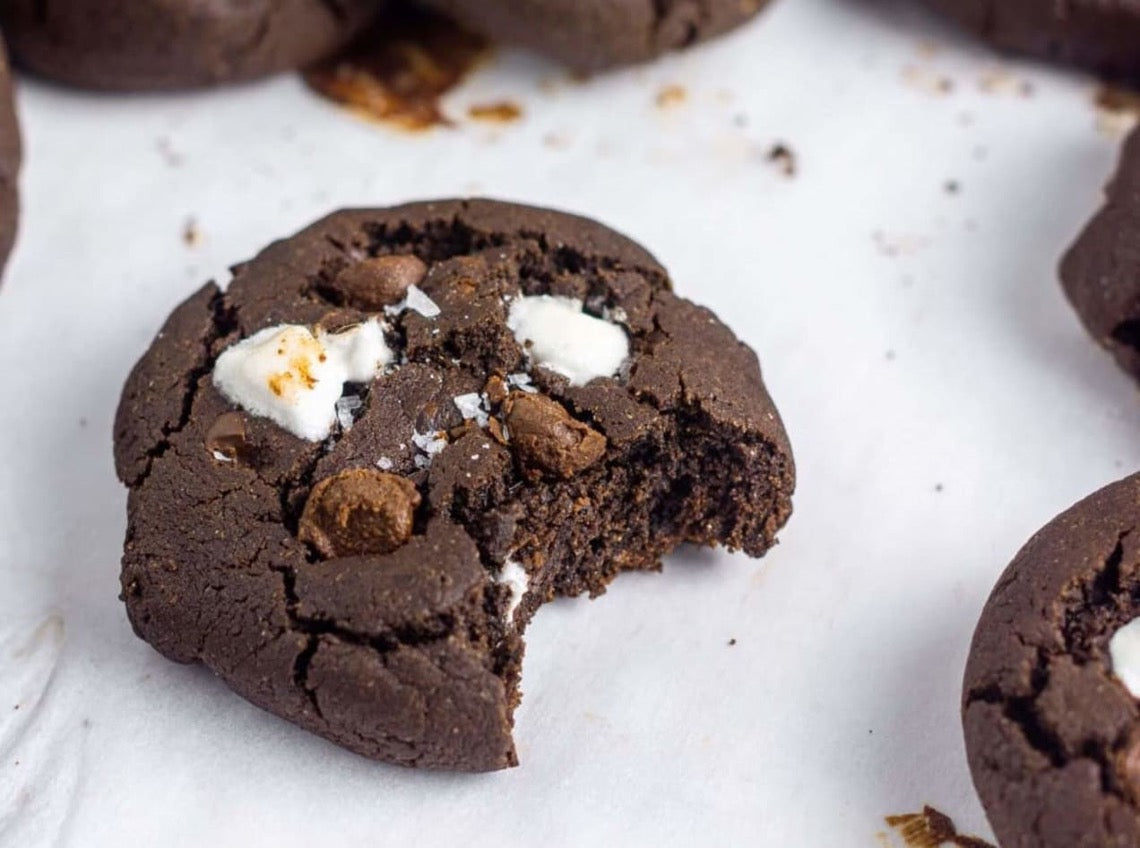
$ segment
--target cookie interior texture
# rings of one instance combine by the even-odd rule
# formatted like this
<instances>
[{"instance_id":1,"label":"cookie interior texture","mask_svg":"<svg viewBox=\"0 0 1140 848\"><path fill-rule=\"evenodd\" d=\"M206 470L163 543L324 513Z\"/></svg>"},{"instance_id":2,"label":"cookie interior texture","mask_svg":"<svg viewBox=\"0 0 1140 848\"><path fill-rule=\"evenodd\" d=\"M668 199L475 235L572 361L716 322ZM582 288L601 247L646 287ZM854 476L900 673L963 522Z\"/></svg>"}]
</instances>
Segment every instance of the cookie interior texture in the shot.
<instances>
[{"instance_id":1,"label":"cookie interior texture","mask_svg":"<svg viewBox=\"0 0 1140 848\"><path fill-rule=\"evenodd\" d=\"M512 712L518 701L523 628L541 604L559 595L598 594L622 570L653 569L679 544L720 545L762 556L790 514L794 472L787 439L753 353L708 311L673 295L665 270L640 247L598 224L564 214L472 200L335 214L238 268L225 293L209 284L177 309L127 382L116 423L116 468L131 492L121 588L135 631L170 659L204 663L252 702L369 757L414 766L485 770L513 766ZM345 327L373 315L354 308L361 287L352 265L386 254L415 255L427 268L420 288L442 311L434 319L409 311L392 318L388 339L400 362L370 384L349 387L360 403L351 426L322 443L305 442L266 420L235 411L212 384L211 369L220 352L239 339L282 323ZM621 315L633 353L626 373L576 386L545 368L533 368L506 324L509 303L522 293L578 297L595 314ZM385 540L412 515L412 537L391 553L326 559L298 537L311 491L334 476L380 469L413 482L396 507L363 516ZM525 372L533 382L535 404L519 413L498 379ZM464 419L455 399L484 392L494 410L483 423ZM332 514L353 497L348 487L310 513ZM562 449L521 436L549 434L554 419ZM514 598L509 577L526 571L526 594ZM309 538L351 550L332 536L314 531ZM425 453L423 433L445 441ZM497 425L502 417L519 431L513 439ZM361 477L353 487L393 486Z\"/></svg>"},{"instance_id":2,"label":"cookie interior texture","mask_svg":"<svg viewBox=\"0 0 1140 848\"><path fill-rule=\"evenodd\" d=\"M1140 263L1140 131L1133 131L1123 147L1118 169L1107 189L1106 203L1084 230L1061 262L1061 275L1066 293L1090 334L1112 353L1121 367L1140 381L1140 278L1135 271Z\"/></svg>"},{"instance_id":3,"label":"cookie interior texture","mask_svg":"<svg viewBox=\"0 0 1140 848\"><path fill-rule=\"evenodd\" d=\"M527 47L584 72L595 71L617 66L647 61L657 56L725 33L755 16L770 0L418 0L419 4L444 13L473 30L498 41Z\"/></svg>"},{"instance_id":4,"label":"cookie interior texture","mask_svg":"<svg viewBox=\"0 0 1140 848\"><path fill-rule=\"evenodd\" d=\"M1022 0L925 0L928 4L1003 50L1035 56L1052 61L1078 66L1111 78L1140 80L1140 8L1131 0Z\"/></svg>"},{"instance_id":5,"label":"cookie interior texture","mask_svg":"<svg viewBox=\"0 0 1140 848\"><path fill-rule=\"evenodd\" d=\"M0 40L0 273L14 243L18 225L18 177L22 158L20 130L15 107L12 79L3 42Z\"/></svg>"},{"instance_id":6,"label":"cookie interior texture","mask_svg":"<svg viewBox=\"0 0 1140 848\"><path fill-rule=\"evenodd\" d=\"M330 54L358 33L379 13L383 0L250 0L238 3L227 0L112 0L5 0L0 5L0 22L17 63L46 77L77 86L113 90L143 90L193 87L253 78L308 65Z\"/></svg>"},{"instance_id":7,"label":"cookie interior texture","mask_svg":"<svg viewBox=\"0 0 1140 848\"><path fill-rule=\"evenodd\" d=\"M1112 672L1109 643L1116 630L1140 615L1140 476L1133 476L1098 492L1060 516L1030 540L1003 575L988 602L977 627L965 676L963 713L967 750L974 781L1002 848L1060 848L1064 846L1130 846L1140 844L1140 706Z\"/></svg>"}]
</instances>

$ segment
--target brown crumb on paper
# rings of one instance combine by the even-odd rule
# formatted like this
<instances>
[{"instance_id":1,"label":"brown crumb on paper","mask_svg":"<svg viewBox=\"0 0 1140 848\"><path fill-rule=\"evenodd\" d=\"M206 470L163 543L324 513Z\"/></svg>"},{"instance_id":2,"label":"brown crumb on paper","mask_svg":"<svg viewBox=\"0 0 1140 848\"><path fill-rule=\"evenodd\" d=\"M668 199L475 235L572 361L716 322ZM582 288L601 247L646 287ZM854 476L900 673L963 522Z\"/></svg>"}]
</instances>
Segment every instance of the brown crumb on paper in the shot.
<instances>
[{"instance_id":1,"label":"brown crumb on paper","mask_svg":"<svg viewBox=\"0 0 1140 848\"><path fill-rule=\"evenodd\" d=\"M688 99L688 92L682 85L672 84L664 87L660 90L656 96L656 104L658 108L665 109L670 109L681 105Z\"/></svg>"},{"instance_id":2,"label":"brown crumb on paper","mask_svg":"<svg viewBox=\"0 0 1140 848\"><path fill-rule=\"evenodd\" d=\"M191 217L186 220L183 227L182 235L182 239L185 245L192 249L198 246L202 240L202 235L195 218Z\"/></svg>"},{"instance_id":3,"label":"brown crumb on paper","mask_svg":"<svg viewBox=\"0 0 1140 848\"><path fill-rule=\"evenodd\" d=\"M945 814L928 805L919 813L890 816L885 817L886 824L901 836L908 848L995 848L991 844L976 837L959 835L953 821Z\"/></svg>"},{"instance_id":4,"label":"brown crumb on paper","mask_svg":"<svg viewBox=\"0 0 1140 848\"><path fill-rule=\"evenodd\" d=\"M767 161L776 165L784 176L790 178L796 175L798 166L795 152L789 147L782 143L776 143L768 152L766 157Z\"/></svg>"},{"instance_id":5,"label":"brown crumb on paper","mask_svg":"<svg viewBox=\"0 0 1140 848\"><path fill-rule=\"evenodd\" d=\"M440 102L442 96L459 84L490 51L488 42L441 17L423 12L402 8L397 12L383 16L373 28L344 53L305 72L304 79L312 89L366 117L390 123L407 130L421 130L452 123L443 113Z\"/></svg>"},{"instance_id":6,"label":"brown crumb on paper","mask_svg":"<svg viewBox=\"0 0 1140 848\"><path fill-rule=\"evenodd\" d=\"M509 123L519 120L523 114L522 108L513 102L506 101L484 104L476 104L469 107L468 112L469 117L476 120L500 123Z\"/></svg>"}]
</instances>

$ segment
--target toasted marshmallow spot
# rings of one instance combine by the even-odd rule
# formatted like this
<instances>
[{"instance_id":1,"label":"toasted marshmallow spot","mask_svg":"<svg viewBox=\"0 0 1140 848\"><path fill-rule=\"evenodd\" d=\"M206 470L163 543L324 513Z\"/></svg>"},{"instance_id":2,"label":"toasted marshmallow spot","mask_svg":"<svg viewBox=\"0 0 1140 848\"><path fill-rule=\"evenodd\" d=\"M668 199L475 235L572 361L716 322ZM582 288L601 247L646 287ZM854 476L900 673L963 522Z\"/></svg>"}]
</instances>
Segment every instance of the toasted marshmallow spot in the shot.
<instances>
[{"instance_id":1,"label":"toasted marshmallow spot","mask_svg":"<svg viewBox=\"0 0 1140 848\"><path fill-rule=\"evenodd\" d=\"M213 383L228 400L254 415L270 419L289 432L307 441L321 441L328 437L338 418L338 405L346 383L370 383L394 358L385 341L382 326L375 319L343 332L331 334L320 331L315 336L307 326L287 325L268 328L231 346L219 356L213 371Z\"/></svg>"},{"instance_id":2,"label":"toasted marshmallow spot","mask_svg":"<svg viewBox=\"0 0 1140 848\"><path fill-rule=\"evenodd\" d=\"M518 342L526 349L533 364L547 368L567 377L573 386L581 386L598 377L611 377L618 374L630 356L629 339L623 327L583 312L583 302L577 299L546 295L520 297L511 304L507 323Z\"/></svg>"}]
</instances>

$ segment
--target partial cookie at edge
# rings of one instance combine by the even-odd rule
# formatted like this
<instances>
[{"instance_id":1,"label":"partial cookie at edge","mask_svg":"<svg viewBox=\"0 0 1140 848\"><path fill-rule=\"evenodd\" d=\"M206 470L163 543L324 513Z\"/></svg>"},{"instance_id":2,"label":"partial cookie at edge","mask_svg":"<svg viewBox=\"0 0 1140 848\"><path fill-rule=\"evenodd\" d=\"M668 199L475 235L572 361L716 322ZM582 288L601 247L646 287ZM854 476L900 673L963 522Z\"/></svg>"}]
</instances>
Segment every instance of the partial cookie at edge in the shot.
<instances>
[{"instance_id":1,"label":"partial cookie at edge","mask_svg":"<svg viewBox=\"0 0 1140 848\"><path fill-rule=\"evenodd\" d=\"M1059 848L1071 846L1120 846L1140 844L1140 774L1126 765L1140 750L1140 705L1113 674L1108 645L1116 630L1140 614L1134 594L1140 582L1140 476L1133 476L1101 490L1056 518L1030 540L1002 576L985 607L975 633L964 680L963 715L966 745L973 780L1002 848Z\"/></svg>"},{"instance_id":2,"label":"partial cookie at edge","mask_svg":"<svg viewBox=\"0 0 1140 848\"><path fill-rule=\"evenodd\" d=\"M18 189L18 180L22 156L22 148L19 124L16 112L12 77L2 40L0 43L0 274L2 274L5 263L14 243L18 227L19 210Z\"/></svg>"},{"instance_id":3,"label":"partial cookie at edge","mask_svg":"<svg viewBox=\"0 0 1140 848\"><path fill-rule=\"evenodd\" d=\"M1050 0L925 0L930 6L1000 49L1086 69L1107 78L1140 81L1140 8L1126 0L1069 0L1061 4Z\"/></svg>"},{"instance_id":4,"label":"partial cookie at edge","mask_svg":"<svg viewBox=\"0 0 1140 848\"><path fill-rule=\"evenodd\" d=\"M54 0L49 4L34 0L6 0L0 7L0 22L16 63L45 77L79 87L114 90L144 90L194 87L245 80L306 66L332 53L364 28L377 15L384 0L256 0L240 3L188 0Z\"/></svg>"},{"instance_id":5,"label":"partial cookie at edge","mask_svg":"<svg viewBox=\"0 0 1140 848\"><path fill-rule=\"evenodd\" d=\"M689 46L726 33L755 16L770 0L569 0L417 0L423 5L447 14L474 31L503 42L527 47L585 72L648 61L664 53Z\"/></svg>"},{"instance_id":6,"label":"partial cookie at edge","mask_svg":"<svg viewBox=\"0 0 1140 848\"><path fill-rule=\"evenodd\" d=\"M1123 146L1117 170L1107 189L1106 201L1061 261L1061 275L1065 292L1089 333L1114 356L1119 365L1136 379L1140 381L1140 276L1134 270L1140 266L1140 131L1134 131Z\"/></svg>"}]
</instances>

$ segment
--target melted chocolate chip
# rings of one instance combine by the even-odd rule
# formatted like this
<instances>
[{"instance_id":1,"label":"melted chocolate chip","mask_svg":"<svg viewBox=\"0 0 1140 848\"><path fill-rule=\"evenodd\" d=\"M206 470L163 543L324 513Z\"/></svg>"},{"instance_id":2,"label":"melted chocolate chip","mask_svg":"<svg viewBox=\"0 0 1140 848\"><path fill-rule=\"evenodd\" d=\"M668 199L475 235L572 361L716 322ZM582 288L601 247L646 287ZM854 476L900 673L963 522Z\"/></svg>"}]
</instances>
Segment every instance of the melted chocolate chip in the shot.
<instances>
[{"instance_id":1,"label":"melted chocolate chip","mask_svg":"<svg viewBox=\"0 0 1140 848\"><path fill-rule=\"evenodd\" d=\"M361 261L349 266L337 276L334 286L345 298L349 304L367 310L378 310L401 301L409 288L422 282L428 271L426 264L415 255L386 255Z\"/></svg>"},{"instance_id":2,"label":"melted chocolate chip","mask_svg":"<svg viewBox=\"0 0 1140 848\"><path fill-rule=\"evenodd\" d=\"M572 418L562 405L542 395L515 392L508 398L506 420L513 449L523 468L550 473L567 479L597 463L605 454L607 443L605 437L585 424Z\"/></svg>"},{"instance_id":3,"label":"melted chocolate chip","mask_svg":"<svg viewBox=\"0 0 1140 848\"><path fill-rule=\"evenodd\" d=\"M237 412L228 412L219 416L207 432L205 440L205 447L215 458L221 461L235 462L248 460L249 446L244 416Z\"/></svg>"},{"instance_id":4,"label":"melted chocolate chip","mask_svg":"<svg viewBox=\"0 0 1140 848\"><path fill-rule=\"evenodd\" d=\"M310 544L326 559L351 556L388 554L400 548L412 537L415 511L421 501L421 496L413 483L405 478L369 469L352 469L323 480L312 490L300 521L299 539Z\"/></svg>"}]
</instances>

